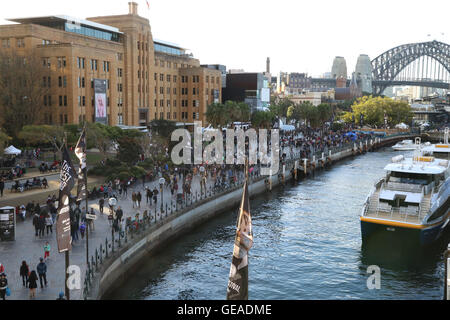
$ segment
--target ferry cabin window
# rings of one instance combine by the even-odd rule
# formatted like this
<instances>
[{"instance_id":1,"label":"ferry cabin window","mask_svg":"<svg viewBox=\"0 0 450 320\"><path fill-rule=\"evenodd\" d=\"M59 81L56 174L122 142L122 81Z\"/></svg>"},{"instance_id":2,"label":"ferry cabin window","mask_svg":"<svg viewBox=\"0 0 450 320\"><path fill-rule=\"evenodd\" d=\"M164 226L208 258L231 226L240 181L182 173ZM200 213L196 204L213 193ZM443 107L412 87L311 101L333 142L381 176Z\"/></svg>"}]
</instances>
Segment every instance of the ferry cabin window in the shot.
<instances>
[{"instance_id":1,"label":"ferry cabin window","mask_svg":"<svg viewBox=\"0 0 450 320\"><path fill-rule=\"evenodd\" d=\"M450 152L434 152L433 156L437 159L441 159L450 160Z\"/></svg>"},{"instance_id":2,"label":"ferry cabin window","mask_svg":"<svg viewBox=\"0 0 450 320\"><path fill-rule=\"evenodd\" d=\"M409 184L415 184L426 185L432 182L434 180L433 179L432 175L431 175L412 173L397 172L393 171L394 172L391 172L389 181L392 182L404 183Z\"/></svg>"}]
</instances>

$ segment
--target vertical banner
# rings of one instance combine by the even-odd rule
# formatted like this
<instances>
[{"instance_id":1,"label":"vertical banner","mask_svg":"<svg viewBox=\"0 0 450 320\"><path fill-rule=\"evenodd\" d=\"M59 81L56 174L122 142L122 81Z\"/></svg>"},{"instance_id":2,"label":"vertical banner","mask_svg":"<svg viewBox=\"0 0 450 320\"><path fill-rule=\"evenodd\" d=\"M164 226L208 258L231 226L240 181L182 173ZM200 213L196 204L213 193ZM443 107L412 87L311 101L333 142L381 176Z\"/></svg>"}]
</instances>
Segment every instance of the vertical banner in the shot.
<instances>
[{"instance_id":1,"label":"vertical banner","mask_svg":"<svg viewBox=\"0 0 450 320\"><path fill-rule=\"evenodd\" d=\"M63 161L61 167L58 212L56 223L56 233L58 249L59 253L71 250L71 238L69 205L70 193L75 184L75 170L73 166L66 146L63 148Z\"/></svg>"},{"instance_id":2,"label":"vertical banner","mask_svg":"<svg viewBox=\"0 0 450 320\"><path fill-rule=\"evenodd\" d=\"M86 168L86 128L84 127L81 135L75 148L75 153L80 162L80 166L78 172L78 184L77 197L77 201L81 201L86 199L87 194L86 187L87 189Z\"/></svg>"},{"instance_id":3,"label":"vertical banner","mask_svg":"<svg viewBox=\"0 0 450 320\"><path fill-rule=\"evenodd\" d=\"M107 108L106 85L106 80L102 79L94 79L95 109L95 122L99 122L106 125L108 124L107 117Z\"/></svg>"},{"instance_id":4,"label":"vertical banner","mask_svg":"<svg viewBox=\"0 0 450 320\"><path fill-rule=\"evenodd\" d=\"M229 280L227 290L227 300L248 300L248 252L253 244L252 224L251 220L249 202L248 186L246 181L244 185L244 189L240 209L236 234L233 253L232 262L230 270Z\"/></svg>"}]
</instances>

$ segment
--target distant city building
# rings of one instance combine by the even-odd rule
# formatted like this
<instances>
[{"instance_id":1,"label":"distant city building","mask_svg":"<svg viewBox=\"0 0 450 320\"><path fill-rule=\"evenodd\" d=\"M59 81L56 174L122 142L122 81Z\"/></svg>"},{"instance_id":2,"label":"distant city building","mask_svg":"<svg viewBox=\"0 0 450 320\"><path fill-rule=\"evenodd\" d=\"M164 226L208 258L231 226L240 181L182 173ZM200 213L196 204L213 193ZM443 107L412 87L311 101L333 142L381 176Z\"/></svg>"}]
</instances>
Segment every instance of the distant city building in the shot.
<instances>
[{"instance_id":1,"label":"distant city building","mask_svg":"<svg viewBox=\"0 0 450 320\"><path fill-rule=\"evenodd\" d=\"M198 59L194 58L186 49L174 44L153 39L149 20L138 15L136 2L129 2L129 14L88 18L84 20L65 16L50 16L16 19L9 20L19 24L4 25L0 26L0 36L5 44L0 47L0 52L14 52L20 55L36 54L49 69L50 74L47 82L51 85L51 92L49 96L44 97L43 104L47 106L42 113L41 123L52 124L76 124L86 121L95 121L94 94L94 79L99 79L106 83L106 123L113 125L142 126L154 119L162 119L186 122L197 120L205 121L205 113L208 105L221 99L222 86L221 81L222 71L201 67Z\"/></svg>"},{"instance_id":2,"label":"distant city building","mask_svg":"<svg viewBox=\"0 0 450 320\"><path fill-rule=\"evenodd\" d=\"M336 55L333 62L331 74L333 79L342 78L347 79L347 69L346 62L344 58L345 57L337 56Z\"/></svg>"},{"instance_id":3,"label":"distant city building","mask_svg":"<svg viewBox=\"0 0 450 320\"><path fill-rule=\"evenodd\" d=\"M226 77L227 86L223 89L222 98L223 102L229 101L243 102L247 103L251 108L252 112L259 109L264 109L268 107L270 102L270 93L269 82L264 75L264 73L228 73Z\"/></svg>"},{"instance_id":4,"label":"distant city building","mask_svg":"<svg viewBox=\"0 0 450 320\"><path fill-rule=\"evenodd\" d=\"M355 69L356 78L358 81L360 85L361 90L364 92L368 93L372 93L373 88L372 85L372 65L369 56L365 54L361 54L358 58L357 63Z\"/></svg>"}]
</instances>

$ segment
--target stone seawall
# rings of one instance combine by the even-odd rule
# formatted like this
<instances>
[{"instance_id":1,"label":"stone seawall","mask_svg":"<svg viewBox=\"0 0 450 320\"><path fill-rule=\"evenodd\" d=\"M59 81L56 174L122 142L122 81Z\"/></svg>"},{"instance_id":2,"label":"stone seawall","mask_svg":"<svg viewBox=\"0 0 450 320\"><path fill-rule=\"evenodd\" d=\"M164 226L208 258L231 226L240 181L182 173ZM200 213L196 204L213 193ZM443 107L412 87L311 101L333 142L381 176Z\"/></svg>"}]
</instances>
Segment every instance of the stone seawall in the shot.
<instances>
[{"instance_id":1,"label":"stone seawall","mask_svg":"<svg viewBox=\"0 0 450 320\"><path fill-rule=\"evenodd\" d=\"M198 202L194 205L169 216L164 220L148 227L142 234L135 235L113 253L110 253L109 258L104 260L94 275L87 299L101 299L118 288L127 279L128 275L138 268L141 261L159 250L163 250L168 241L178 238L187 232L225 211L238 208L242 194L242 187L240 186L226 192ZM411 136L397 136L376 141L364 148L358 145L324 157L330 157L332 163L365 152L361 149L372 150L400 140L411 138ZM249 185L250 198L268 191L268 186L266 182L270 177L260 177ZM286 165L285 176L285 182L293 178L291 171L293 167L293 161ZM271 176L273 188L283 183L281 175ZM320 160L314 160L314 168L321 168ZM298 161L298 171L302 170L302 162Z\"/></svg>"}]
</instances>

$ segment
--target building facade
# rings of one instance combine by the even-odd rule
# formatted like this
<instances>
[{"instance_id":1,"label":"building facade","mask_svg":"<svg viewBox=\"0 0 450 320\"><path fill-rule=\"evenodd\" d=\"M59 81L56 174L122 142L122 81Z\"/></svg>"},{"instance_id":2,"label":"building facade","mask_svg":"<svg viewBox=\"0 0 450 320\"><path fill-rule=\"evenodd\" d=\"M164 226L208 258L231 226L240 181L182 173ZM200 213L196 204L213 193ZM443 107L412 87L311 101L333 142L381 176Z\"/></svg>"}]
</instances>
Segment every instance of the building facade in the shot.
<instances>
[{"instance_id":1,"label":"building facade","mask_svg":"<svg viewBox=\"0 0 450 320\"><path fill-rule=\"evenodd\" d=\"M106 102L107 124L114 125L143 126L154 119L163 119L181 122L206 121L204 114L209 104L222 99L221 71L201 67L199 61L179 46L159 41L154 41L148 19L138 16L137 3L129 2L129 14L87 18L83 20L65 16L54 16L18 19L11 19L15 24L0 26L0 52L14 52L20 55L36 54L50 70L50 79L46 85L51 85L50 96L42 102L45 106L41 122L49 124L77 124L86 121L95 121L95 106L94 79L106 80Z\"/></svg>"}]
</instances>

